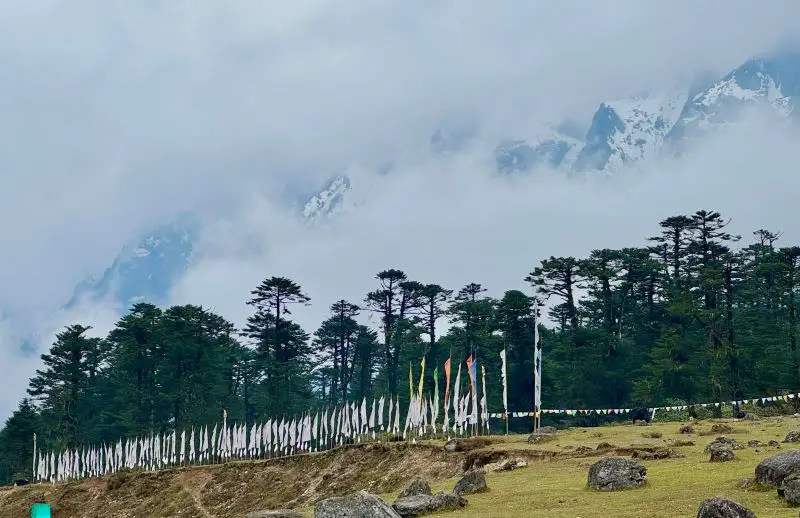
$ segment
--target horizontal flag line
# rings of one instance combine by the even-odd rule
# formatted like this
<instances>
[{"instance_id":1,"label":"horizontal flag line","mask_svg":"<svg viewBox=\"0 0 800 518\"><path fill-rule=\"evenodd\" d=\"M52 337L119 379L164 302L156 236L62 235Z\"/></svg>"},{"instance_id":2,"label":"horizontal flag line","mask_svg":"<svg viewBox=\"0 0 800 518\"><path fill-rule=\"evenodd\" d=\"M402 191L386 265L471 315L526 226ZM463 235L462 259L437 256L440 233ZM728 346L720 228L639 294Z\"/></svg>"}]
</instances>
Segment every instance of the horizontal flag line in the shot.
<instances>
[{"instance_id":1,"label":"horizontal flag line","mask_svg":"<svg viewBox=\"0 0 800 518\"><path fill-rule=\"evenodd\" d=\"M800 397L800 394L786 394L788 395L763 397L731 401L708 403L697 403L689 405L683 405L652 407L647 407L648 411L660 410L673 411L681 411L686 410L691 407L700 407L705 408L714 406L718 407L725 403L734 406L781 401L786 401ZM580 415L586 415L593 412L599 415L616 415L625 414L631 412L632 408L604 408L600 409L541 409L542 415L553 414ZM537 416L537 412L531 411L526 412L508 412L510 417L517 418L532 417ZM490 418L503 418L504 413L489 413Z\"/></svg>"}]
</instances>

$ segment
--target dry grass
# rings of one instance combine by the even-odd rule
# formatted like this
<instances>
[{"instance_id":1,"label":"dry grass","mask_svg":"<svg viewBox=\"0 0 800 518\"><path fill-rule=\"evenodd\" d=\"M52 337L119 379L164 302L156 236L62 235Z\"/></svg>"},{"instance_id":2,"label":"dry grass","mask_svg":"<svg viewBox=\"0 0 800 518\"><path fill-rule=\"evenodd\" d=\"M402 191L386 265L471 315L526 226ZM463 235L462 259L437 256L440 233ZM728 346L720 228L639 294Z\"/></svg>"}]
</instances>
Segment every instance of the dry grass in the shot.
<instances>
[{"instance_id":1,"label":"dry grass","mask_svg":"<svg viewBox=\"0 0 800 518\"><path fill-rule=\"evenodd\" d=\"M34 485L13 489L0 489L0 518L27 516L30 503L38 498L51 502L58 518L113 516L121 518L198 517L239 517L252 510L295 506L311 517L311 504L322 498L364 488L381 494L389 502L415 474L431 478L433 490L451 490L464 466L489 462L508 457L525 457L529 466L512 472L486 474L490 492L468 496L469 504L464 510L434 516L457 518L487 517L596 518L612 516L620 518L695 516L701 500L720 494L748 506L760 517L797 517L797 513L772 491L741 490L740 480L751 476L759 460L786 451L794 445L737 450L737 462L711 464L703 449L716 435L707 435L715 421L695 422L695 435L679 435L680 423L660 423L645 428L638 426L617 426L559 431L549 443L530 445L524 436L497 437L473 451L445 454L439 442L411 446L404 444L364 445L320 454L299 456L273 461L239 462L226 465L169 470L156 473L117 474L111 477L57 485ZM648 467L648 484L642 489L614 493L598 493L586 488L587 467L600 455L630 454L643 449L670 449L681 457L642 462ZM800 428L800 419L787 417L735 423L733 437L743 444L752 439L781 441L788 431ZM676 445L691 440L693 445Z\"/></svg>"}]
</instances>

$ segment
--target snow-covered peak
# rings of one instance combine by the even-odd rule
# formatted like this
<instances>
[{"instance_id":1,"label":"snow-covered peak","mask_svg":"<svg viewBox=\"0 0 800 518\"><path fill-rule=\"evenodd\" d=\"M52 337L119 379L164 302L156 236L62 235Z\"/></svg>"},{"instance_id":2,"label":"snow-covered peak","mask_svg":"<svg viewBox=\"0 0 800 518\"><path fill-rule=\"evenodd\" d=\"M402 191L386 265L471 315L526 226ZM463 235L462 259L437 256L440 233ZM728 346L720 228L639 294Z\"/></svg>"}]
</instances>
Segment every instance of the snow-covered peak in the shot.
<instances>
[{"instance_id":1,"label":"snow-covered peak","mask_svg":"<svg viewBox=\"0 0 800 518\"><path fill-rule=\"evenodd\" d=\"M602 103L594 115L591 126L587 134L586 141L577 158L573 169L580 172L595 169L609 170L654 156L659 150L665 137L676 121L688 94L683 90L675 90L657 94L647 94Z\"/></svg>"},{"instance_id":2,"label":"snow-covered peak","mask_svg":"<svg viewBox=\"0 0 800 518\"><path fill-rule=\"evenodd\" d=\"M678 145L690 138L696 137L722 124L737 122L745 109L758 106L771 107L777 115L787 116L791 115L796 104L793 99L800 94L800 55L787 55L779 58L752 59L746 62L694 96L684 107L677 122L666 138L674 145Z\"/></svg>"},{"instance_id":3,"label":"snow-covered peak","mask_svg":"<svg viewBox=\"0 0 800 518\"><path fill-rule=\"evenodd\" d=\"M513 173L526 172L541 167L556 169L569 166L574 160L581 143L579 140L565 134L551 126L545 126L531 135L527 136L523 139L509 139L502 142L495 148L494 152L497 171L501 173Z\"/></svg>"},{"instance_id":4,"label":"snow-covered peak","mask_svg":"<svg viewBox=\"0 0 800 518\"><path fill-rule=\"evenodd\" d=\"M65 306L66 310L86 300L98 300L110 297L116 303L123 307L143 299L158 302L165 300L173 281L187 269L192 253L195 237L194 223L185 218L158 228L151 234L124 248L99 279L91 275L77 286L72 297Z\"/></svg>"},{"instance_id":5,"label":"snow-covered peak","mask_svg":"<svg viewBox=\"0 0 800 518\"><path fill-rule=\"evenodd\" d=\"M313 223L325 218L331 217L340 208L345 193L351 189L350 179L344 175L339 175L330 180L319 192L311 197L304 205L302 211L302 218L307 223Z\"/></svg>"}]
</instances>

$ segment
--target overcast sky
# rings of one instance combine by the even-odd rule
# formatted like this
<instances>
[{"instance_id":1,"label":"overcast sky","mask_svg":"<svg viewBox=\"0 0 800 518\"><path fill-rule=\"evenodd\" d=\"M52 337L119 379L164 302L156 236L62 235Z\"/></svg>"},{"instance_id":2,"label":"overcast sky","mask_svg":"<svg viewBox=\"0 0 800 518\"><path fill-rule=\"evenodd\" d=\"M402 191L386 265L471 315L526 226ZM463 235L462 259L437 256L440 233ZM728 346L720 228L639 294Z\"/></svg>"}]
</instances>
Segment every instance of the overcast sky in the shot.
<instances>
[{"instance_id":1,"label":"overcast sky","mask_svg":"<svg viewBox=\"0 0 800 518\"><path fill-rule=\"evenodd\" d=\"M205 220L199 246L205 256L173 288L172 301L207 304L239 324L247 315L246 293L266 275L291 276L304 286L316 304L296 315L311 331L335 299L361 300L379 269L401 267L413 278L457 288L469 281L481 282L495 293L525 287L521 280L545 255L586 254L591 248L641 244L663 217L704 207L722 210L743 234L761 227L785 231L785 239L797 238L791 195L798 192L796 137L757 117L710 140L688 159L647 165L644 172L576 186L549 172L509 180L491 177L493 139L530 134L546 122L574 119L586 125L599 102L646 90L671 89L704 72L724 73L751 56L785 44L800 28L800 3L795 0L751 1L520 1L410 0L178 1L6 0L0 13L0 367L0 420L16 405L38 360L19 355L20 336L34 329L46 336L72 317L105 332L117 317L115 308L97 305L68 316L56 312L84 276L101 273L130 239L188 209ZM296 224L285 201L287 192L314 189L332 174L355 166L351 207L329 224L309 230ZM467 122L478 125L485 139L456 157L427 157L428 138L437 127ZM391 175L378 177L369 172L390 161L397 165Z\"/></svg>"}]
</instances>

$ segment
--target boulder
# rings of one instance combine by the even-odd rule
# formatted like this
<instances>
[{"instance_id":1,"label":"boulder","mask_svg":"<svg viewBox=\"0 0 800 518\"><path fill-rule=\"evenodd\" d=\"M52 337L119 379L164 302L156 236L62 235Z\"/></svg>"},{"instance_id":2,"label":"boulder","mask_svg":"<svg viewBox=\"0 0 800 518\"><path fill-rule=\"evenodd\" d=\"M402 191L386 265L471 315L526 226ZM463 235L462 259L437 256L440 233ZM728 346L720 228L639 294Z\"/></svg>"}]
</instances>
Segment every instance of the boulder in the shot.
<instances>
[{"instance_id":1,"label":"boulder","mask_svg":"<svg viewBox=\"0 0 800 518\"><path fill-rule=\"evenodd\" d=\"M781 445L775 440L771 440L769 441L768 442L768 446L773 447L778 447Z\"/></svg>"},{"instance_id":2,"label":"boulder","mask_svg":"<svg viewBox=\"0 0 800 518\"><path fill-rule=\"evenodd\" d=\"M739 443L734 439L723 436L719 436L712 441L706 446L704 451L709 454L714 445L723 444L729 446L731 449L736 450L744 449L744 446Z\"/></svg>"},{"instance_id":3,"label":"boulder","mask_svg":"<svg viewBox=\"0 0 800 518\"><path fill-rule=\"evenodd\" d=\"M484 471L489 472L499 472L510 471L521 468L527 466L527 462L523 459L504 459L497 462L488 464L483 467Z\"/></svg>"},{"instance_id":4,"label":"boulder","mask_svg":"<svg viewBox=\"0 0 800 518\"><path fill-rule=\"evenodd\" d=\"M432 493L430 486L427 480L417 477L410 482L410 484L399 494L399 498L420 495L426 495L430 496Z\"/></svg>"},{"instance_id":5,"label":"boulder","mask_svg":"<svg viewBox=\"0 0 800 518\"><path fill-rule=\"evenodd\" d=\"M263 510L250 512L245 515L245 518L304 518L304 515L296 511L292 510Z\"/></svg>"},{"instance_id":6,"label":"boulder","mask_svg":"<svg viewBox=\"0 0 800 518\"><path fill-rule=\"evenodd\" d=\"M553 434L537 433L532 433L527 437L527 442L533 444L538 444L548 442L556 438Z\"/></svg>"},{"instance_id":7,"label":"boulder","mask_svg":"<svg viewBox=\"0 0 800 518\"><path fill-rule=\"evenodd\" d=\"M711 433L716 434L727 434L734 433L733 427L728 424L724 423L714 423L711 429Z\"/></svg>"},{"instance_id":8,"label":"boulder","mask_svg":"<svg viewBox=\"0 0 800 518\"><path fill-rule=\"evenodd\" d=\"M796 473L788 476L784 479L781 488L780 487L782 495L790 505L795 506L800 505L800 473Z\"/></svg>"},{"instance_id":9,"label":"boulder","mask_svg":"<svg viewBox=\"0 0 800 518\"><path fill-rule=\"evenodd\" d=\"M484 472L479 470L475 470L464 475L456 484L452 492L457 495L462 495L483 492L488 490Z\"/></svg>"},{"instance_id":10,"label":"boulder","mask_svg":"<svg viewBox=\"0 0 800 518\"><path fill-rule=\"evenodd\" d=\"M590 467L588 475L588 485L594 489L605 491L615 491L639 487L645 484L647 479L647 468L636 461L629 459L614 457L609 457L598 460Z\"/></svg>"},{"instance_id":11,"label":"boulder","mask_svg":"<svg viewBox=\"0 0 800 518\"><path fill-rule=\"evenodd\" d=\"M800 430L793 430L788 433L785 438L782 442L785 443L795 443L800 442Z\"/></svg>"},{"instance_id":12,"label":"boulder","mask_svg":"<svg viewBox=\"0 0 800 518\"><path fill-rule=\"evenodd\" d=\"M688 424L683 426L679 429L679 434L683 434L690 435L694 433L694 429L692 425Z\"/></svg>"},{"instance_id":13,"label":"boulder","mask_svg":"<svg viewBox=\"0 0 800 518\"><path fill-rule=\"evenodd\" d=\"M399 518L400 515L377 496L364 491L360 491L343 497L335 497L326 499L317 503L314 508L314 518Z\"/></svg>"},{"instance_id":14,"label":"boulder","mask_svg":"<svg viewBox=\"0 0 800 518\"><path fill-rule=\"evenodd\" d=\"M729 445L720 443L711 443L709 448L710 458L710 462L726 462L735 460L735 455L733 449Z\"/></svg>"},{"instance_id":15,"label":"boulder","mask_svg":"<svg viewBox=\"0 0 800 518\"><path fill-rule=\"evenodd\" d=\"M764 486L778 488L782 487L784 479L790 475L797 473L800 474L800 450L794 450L786 453L762 460L755 468L755 478L757 482Z\"/></svg>"},{"instance_id":16,"label":"boulder","mask_svg":"<svg viewBox=\"0 0 800 518\"><path fill-rule=\"evenodd\" d=\"M486 437L472 437L470 438L466 438L452 439L446 442L444 446L445 451L449 453L458 452L466 452L485 447L491 444L491 440Z\"/></svg>"},{"instance_id":17,"label":"boulder","mask_svg":"<svg viewBox=\"0 0 800 518\"><path fill-rule=\"evenodd\" d=\"M418 494L404 497L400 497L394 502L393 507L398 514L402 517L415 517L434 512L455 510L466 506L467 502L464 498L453 493L443 492L439 492L433 495Z\"/></svg>"},{"instance_id":18,"label":"boulder","mask_svg":"<svg viewBox=\"0 0 800 518\"><path fill-rule=\"evenodd\" d=\"M651 450L635 450L630 457L637 459L644 460L659 460L671 458L679 458L684 456L676 451L666 448L656 448Z\"/></svg>"},{"instance_id":19,"label":"boulder","mask_svg":"<svg viewBox=\"0 0 800 518\"><path fill-rule=\"evenodd\" d=\"M697 514L697 518L756 518L756 515L750 510L731 500L721 497L717 497L712 499L706 500L702 503Z\"/></svg>"}]
</instances>

